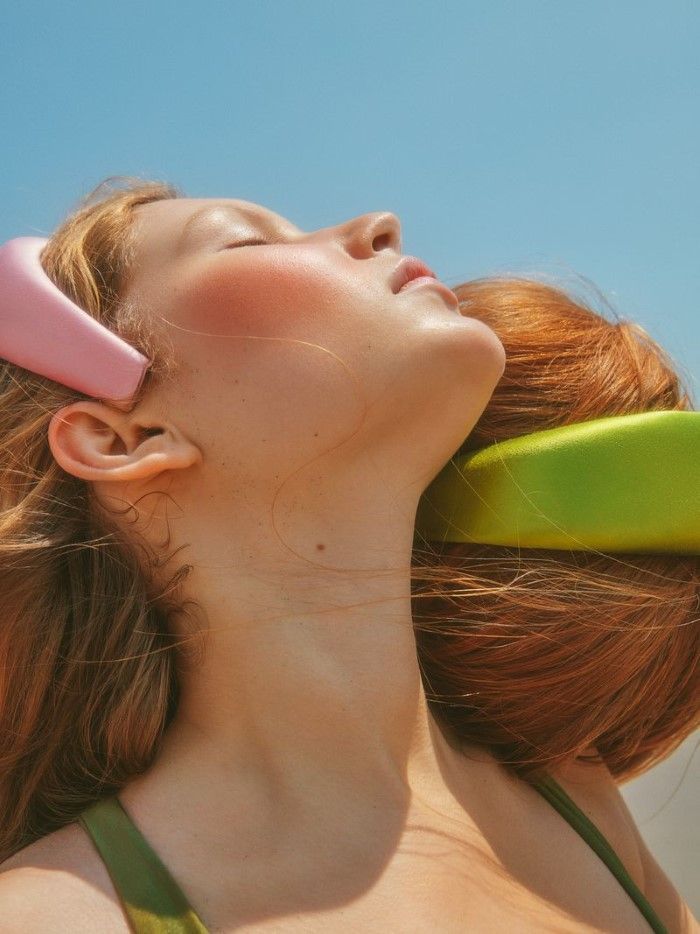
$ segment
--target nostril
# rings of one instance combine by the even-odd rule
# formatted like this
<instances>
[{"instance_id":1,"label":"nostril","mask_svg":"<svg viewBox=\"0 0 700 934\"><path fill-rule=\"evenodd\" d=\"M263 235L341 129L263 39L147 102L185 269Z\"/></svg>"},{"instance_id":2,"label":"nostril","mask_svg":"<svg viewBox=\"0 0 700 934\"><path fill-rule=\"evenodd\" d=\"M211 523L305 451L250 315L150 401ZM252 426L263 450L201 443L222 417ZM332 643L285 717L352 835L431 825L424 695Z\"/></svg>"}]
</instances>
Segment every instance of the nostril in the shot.
<instances>
[{"instance_id":1,"label":"nostril","mask_svg":"<svg viewBox=\"0 0 700 934\"><path fill-rule=\"evenodd\" d=\"M387 233L376 236L373 240L372 245L375 250L378 251L385 249L391 245L391 234Z\"/></svg>"}]
</instances>

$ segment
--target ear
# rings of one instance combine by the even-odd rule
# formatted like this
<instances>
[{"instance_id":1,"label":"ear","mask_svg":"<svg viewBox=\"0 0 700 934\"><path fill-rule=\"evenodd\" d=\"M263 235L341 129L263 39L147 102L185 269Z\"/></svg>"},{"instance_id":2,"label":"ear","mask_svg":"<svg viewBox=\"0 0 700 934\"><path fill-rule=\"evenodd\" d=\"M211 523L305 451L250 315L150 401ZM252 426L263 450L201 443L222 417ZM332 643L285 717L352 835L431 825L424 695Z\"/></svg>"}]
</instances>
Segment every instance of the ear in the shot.
<instances>
[{"instance_id":1,"label":"ear","mask_svg":"<svg viewBox=\"0 0 700 934\"><path fill-rule=\"evenodd\" d=\"M166 470L176 470L189 467L202 461L202 451L171 424L154 424L154 419L118 411L102 403L83 400L64 407L54 414L48 427L48 441L55 460L66 472L86 480L97 481L122 481L147 480Z\"/></svg>"}]
</instances>

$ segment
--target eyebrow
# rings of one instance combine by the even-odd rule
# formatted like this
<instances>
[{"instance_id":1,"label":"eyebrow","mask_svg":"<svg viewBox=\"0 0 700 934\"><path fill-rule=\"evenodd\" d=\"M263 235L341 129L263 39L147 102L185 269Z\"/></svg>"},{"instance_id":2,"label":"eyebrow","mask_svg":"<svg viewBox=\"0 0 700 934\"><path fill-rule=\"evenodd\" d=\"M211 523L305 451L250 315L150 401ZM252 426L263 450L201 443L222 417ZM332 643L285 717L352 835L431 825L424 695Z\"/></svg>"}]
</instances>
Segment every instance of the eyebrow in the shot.
<instances>
[{"instance_id":1,"label":"eyebrow","mask_svg":"<svg viewBox=\"0 0 700 934\"><path fill-rule=\"evenodd\" d=\"M238 207L228 204L220 204L216 205L208 205L193 212L183 225L177 239L176 246L176 251L180 250L186 237L210 215L223 210L248 220L254 220L259 219L250 211L243 207Z\"/></svg>"}]
</instances>

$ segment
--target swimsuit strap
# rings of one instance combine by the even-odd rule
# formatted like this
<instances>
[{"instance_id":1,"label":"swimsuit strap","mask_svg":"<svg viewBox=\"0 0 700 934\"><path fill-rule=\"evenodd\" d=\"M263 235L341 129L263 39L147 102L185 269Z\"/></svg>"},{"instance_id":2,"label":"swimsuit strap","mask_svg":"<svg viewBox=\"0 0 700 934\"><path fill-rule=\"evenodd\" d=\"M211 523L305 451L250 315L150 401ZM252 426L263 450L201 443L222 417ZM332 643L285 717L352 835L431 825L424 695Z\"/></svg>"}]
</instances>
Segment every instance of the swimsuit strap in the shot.
<instances>
[{"instance_id":1,"label":"swimsuit strap","mask_svg":"<svg viewBox=\"0 0 700 934\"><path fill-rule=\"evenodd\" d=\"M559 784L550 774L532 785L566 820L591 847L607 866L638 907L655 934L669 934L668 930L658 917L649 902L630 876L619 858L607 840L591 820L583 813Z\"/></svg>"},{"instance_id":2,"label":"swimsuit strap","mask_svg":"<svg viewBox=\"0 0 700 934\"><path fill-rule=\"evenodd\" d=\"M134 934L209 934L208 930L187 901L183 893L165 866L140 832L124 809L118 797L114 795L96 802L81 813L78 819L93 841L109 873Z\"/></svg>"},{"instance_id":3,"label":"swimsuit strap","mask_svg":"<svg viewBox=\"0 0 700 934\"><path fill-rule=\"evenodd\" d=\"M135 934L209 934L208 930L189 903L168 870L132 821L116 795L97 802L82 812L78 820L92 839L107 868L131 926ZM622 862L600 831L578 807L551 775L531 784L565 819L590 846L608 867L635 903L655 934L669 934L668 930L658 917L648 901L627 872Z\"/></svg>"}]
</instances>

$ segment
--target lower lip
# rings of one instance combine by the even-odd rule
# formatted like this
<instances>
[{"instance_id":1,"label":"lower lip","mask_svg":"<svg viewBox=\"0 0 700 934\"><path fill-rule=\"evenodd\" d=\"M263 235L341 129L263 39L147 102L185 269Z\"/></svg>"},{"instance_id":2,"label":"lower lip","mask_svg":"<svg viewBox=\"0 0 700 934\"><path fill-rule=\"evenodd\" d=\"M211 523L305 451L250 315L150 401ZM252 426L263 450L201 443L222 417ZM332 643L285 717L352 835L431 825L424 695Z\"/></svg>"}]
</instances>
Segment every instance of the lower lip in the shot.
<instances>
[{"instance_id":1,"label":"lower lip","mask_svg":"<svg viewBox=\"0 0 700 934\"><path fill-rule=\"evenodd\" d=\"M459 304L459 300L455 294L448 287L438 280L432 277L423 276L411 280L399 289L399 293L405 291L423 286L431 286L440 290L445 297L449 298L452 304L458 309Z\"/></svg>"}]
</instances>

